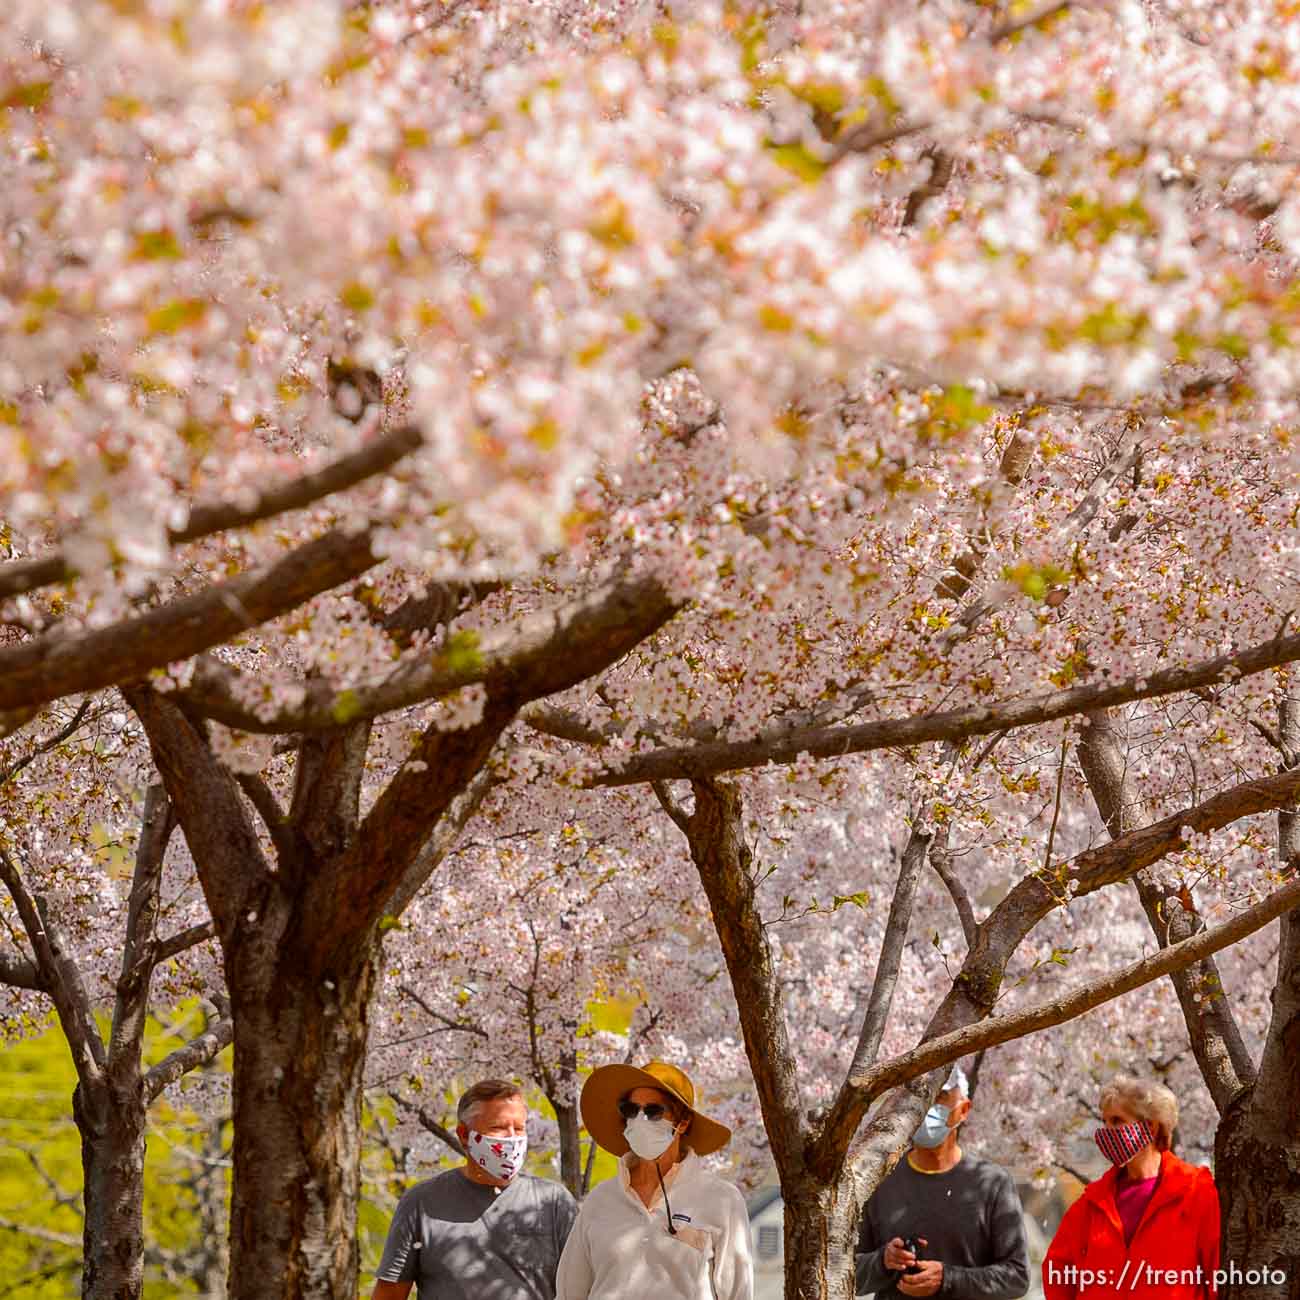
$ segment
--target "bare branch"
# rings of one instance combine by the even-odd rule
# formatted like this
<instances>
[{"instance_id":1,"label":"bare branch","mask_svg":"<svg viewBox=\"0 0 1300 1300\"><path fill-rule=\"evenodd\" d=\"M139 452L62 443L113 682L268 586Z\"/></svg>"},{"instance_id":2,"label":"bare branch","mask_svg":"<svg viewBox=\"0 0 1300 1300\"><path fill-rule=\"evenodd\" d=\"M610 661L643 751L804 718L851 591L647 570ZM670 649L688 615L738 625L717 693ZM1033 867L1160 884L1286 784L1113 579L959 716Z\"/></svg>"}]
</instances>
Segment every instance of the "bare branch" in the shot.
<instances>
[{"instance_id":1,"label":"bare branch","mask_svg":"<svg viewBox=\"0 0 1300 1300\"><path fill-rule=\"evenodd\" d=\"M205 1031L189 1042L171 1053L144 1075L145 1096L152 1102L170 1085L194 1069L208 1064L233 1041L233 1021L227 1017L209 1025Z\"/></svg>"},{"instance_id":2,"label":"bare branch","mask_svg":"<svg viewBox=\"0 0 1300 1300\"><path fill-rule=\"evenodd\" d=\"M250 503L220 502L194 507L185 526L169 530L168 538L171 545L182 544L228 530L249 525L309 505L387 471L421 445L424 438L417 429L405 427L382 435L355 453L343 457L324 468L267 490ZM62 550L40 559L14 562L0 566L0 599L16 596L51 584L69 581L77 575Z\"/></svg>"},{"instance_id":3,"label":"bare branch","mask_svg":"<svg viewBox=\"0 0 1300 1300\"><path fill-rule=\"evenodd\" d=\"M736 997L747 1054L751 1061L764 1061L767 1068L754 1073L764 1124L778 1168L789 1169L800 1159L806 1136L798 1075L772 949L753 893L752 854L744 836L741 795L734 786L708 780L693 781L694 808L685 833L711 909Z\"/></svg>"},{"instance_id":4,"label":"bare branch","mask_svg":"<svg viewBox=\"0 0 1300 1300\"><path fill-rule=\"evenodd\" d=\"M878 958L869 1001L849 1073L853 1075L863 1072L875 1061L890 1013L909 927L916 887L934 831L913 825L902 854L898 875Z\"/></svg>"},{"instance_id":5,"label":"bare branch","mask_svg":"<svg viewBox=\"0 0 1300 1300\"><path fill-rule=\"evenodd\" d=\"M848 754L941 741L952 741L1048 722L1102 708L1174 694L1259 673L1300 659L1300 635L1272 640L1184 667L1165 668L1114 683L1102 682L1039 695L935 713L841 726L777 727L752 740L663 747L632 756L618 768L594 776L585 783L590 786L615 786L682 778L688 779L791 761L805 754L818 758L839 758Z\"/></svg>"},{"instance_id":6,"label":"bare branch","mask_svg":"<svg viewBox=\"0 0 1300 1300\"><path fill-rule=\"evenodd\" d=\"M156 943L153 956L155 964L159 964L174 957L215 937L216 931L214 922L210 920L190 927Z\"/></svg>"},{"instance_id":7,"label":"bare branch","mask_svg":"<svg viewBox=\"0 0 1300 1300\"><path fill-rule=\"evenodd\" d=\"M1255 1079L1255 1066L1232 1007L1224 993L1220 972L1213 956L1171 974L1195 1057L1216 1108L1222 1113L1241 1087ZM1134 825L1137 802L1130 788L1126 759L1115 724L1107 712L1088 714L1076 747L1080 764L1098 810L1112 839L1120 836ZM1159 945L1163 947L1196 933L1202 924L1189 890L1158 882L1146 869L1134 875L1134 884L1142 907Z\"/></svg>"},{"instance_id":8,"label":"bare branch","mask_svg":"<svg viewBox=\"0 0 1300 1300\"><path fill-rule=\"evenodd\" d=\"M501 770L490 760L477 774L463 792L455 798L399 882L387 904L387 915L399 917L433 874L455 847L465 827L477 813L490 791L504 780Z\"/></svg>"},{"instance_id":9,"label":"bare branch","mask_svg":"<svg viewBox=\"0 0 1300 1300\"><path fill-rule=\"evenodd\" d=\"M1300 878L1277 890L1230 921L1200 933L1051 1000L1009 1014L993 1017L925 1042L914 1049L851 1080L871 1100L886 1090L969 1054L1074 1019L1108 1001L1194 963L1250 935L1300 904Z\"/></svg>"},{"instance_id":10,"label":"bare branch","mask_svg":"<svg viewBox=\"0 0 1300 1300\"><path fill-rule=\"evenodd\" d=\"M155 965L154 934L158 917L161 874L168 844L177 822L161 782L147 787L130 895L120 971L117 979L109 1047L110 1068L138 1068L147 1011L150 980Z\"/></svg>"},{"instance_id":11,"label":"bare branch","mask_svg":"<svg viewBox=\"0 0 1300 1300\"><path fill-rule=\"evenodd\" d=\"M26 754L14 762L6 772L0 774L0 788L5 785L39 757L55 749L76 733L82 724L91 706L92 697L87 696L81 703L71 719L58 731L44 741L39 742Z\"/></svg>"},{"instance_id":12,"label":"bare branch","mask_svg":"<svg viewBox=\"0 0 1300 1300\"><path fill-rule=\"evenodd\" d=\"M657 577L617 578L572 601L528 615L518 623L464 636L464 640L448 650L408 660L382 679L341 691L323 681L307 682L301 702L269 714L256 714L240 701L248 696L236 689L244 673L207 655L200 661L183 698L198 711L228 726L255 733L306 732L337 729L341 722L374 717L448 695L468 685L482 684L491 692L509 691L522 705L584 678L573 671L574 656L606 656L617 647L616 658L675 615L681 603L670 599Z\"/></svg>"},{"instance_id":13,"label":"bare branch","mask_svg":"<svg viewBox=\"0 0 1300 1300\"><path fill-rule=\"evenodd\" d=\"M52 700L143 678L150 670L196 655L235 636L290 611L319 594L356 577L379 562L368 531L355 536L338 529L301 546L274 563L168 603L148 613L94 630L72 633L60 628L0 651L0 711L31 709Z\"/></svg>"},{"instance_id":14,"label":"bare branch","mask_svg":"<svg viewBox=\"0 0 1300 1300\"><path fill-rule=\"evenodd\" d=\"M414 1117L425 1130L437 1137L457 1155L464 1158L466 1152L457 1135L435 1119L425 1107L419 1106L392 1092L391 1098L398 1107Z\"/></svg>"},{"instance_id":15,"label":"bare branch","mask_svg":"<svg viewBox=\"0 0 1300 1300\"><path fill-rule=\"evenodd\" d=\"M28 1225L0 1216L0 1229L29 1237L50 1244L81 1250L84 1243L80 1236L58 1232L33 1225Z\"/></svg>"},{"instance_id":16,"label":"bare branch","mask_svg":"<svg viewBox=\"0 0 1300 1300\"><path fill-rule=\"evenodd\" d=\"M89 995L74 957L65 945L59 928L51 921L43 899L30 891L19 869L4 849L0 846L0 877L14 901L33 949L37 965L47 993L53 1002L70 1049L80 1082L89 1089L100 1082L107 1062L104 1044L95 1021Z\"/></svg>"},{"instance_id":17,"label":"bare branch","mask_svg":"<svg viewBox=\"0 0 1300 1300\"><path fill-rule=\"evenodd\" d=\"M929 858L930 864L945 886L954 904L968 949L973 947L977 935L978 927L971 898L963 882L953 868L951 855L947 843L947 827L931 847Z\"/></svg>"},{"instance_id":18,"label":"bare branch","mask_svg":"<svg viewBox=\"0 0 1300 1300\"><path fill-rule=\"evenodd\" d=\"M657 781L652 783L652 789L658 801L665 812L683 834L689 834L689 816L685 811L680 803L675 800L667 782Z\"/></svg>"}]
</instances>

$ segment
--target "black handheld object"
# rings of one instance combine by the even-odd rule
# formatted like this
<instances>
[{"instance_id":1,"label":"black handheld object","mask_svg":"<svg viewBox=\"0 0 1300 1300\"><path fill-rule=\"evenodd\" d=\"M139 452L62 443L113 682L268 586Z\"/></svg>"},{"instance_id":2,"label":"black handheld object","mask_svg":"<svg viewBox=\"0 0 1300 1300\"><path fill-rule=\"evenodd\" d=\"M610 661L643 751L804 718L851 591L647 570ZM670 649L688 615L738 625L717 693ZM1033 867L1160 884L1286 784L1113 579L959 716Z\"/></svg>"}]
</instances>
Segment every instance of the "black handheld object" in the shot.
<instances>
[{"instance_id":1,"label":"black handheld object","mask_svg":"<svg viewBox=\"0 0 1300 1300\"><path fill-rule=\"evenodd\" d=\"M916 1259L920 1259L920 1246L918 1242L915 1238L909 1237L904 1240L903 1246L905 1250L911 1253ZM919 1264L913 1263L905 1268L903 1272L909 1273L919 1271Z\"/></svg>"}]
</instances>

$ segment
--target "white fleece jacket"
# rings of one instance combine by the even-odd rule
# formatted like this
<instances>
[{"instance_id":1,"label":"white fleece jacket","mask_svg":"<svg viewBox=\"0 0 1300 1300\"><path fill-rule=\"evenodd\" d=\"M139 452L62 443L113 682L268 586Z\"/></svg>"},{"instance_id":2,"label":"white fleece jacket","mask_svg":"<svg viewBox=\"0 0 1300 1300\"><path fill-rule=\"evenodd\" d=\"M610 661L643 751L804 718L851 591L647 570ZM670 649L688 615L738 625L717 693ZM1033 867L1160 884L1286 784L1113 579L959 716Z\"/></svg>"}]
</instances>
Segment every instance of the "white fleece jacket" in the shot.
<instances>
[{"instance_id":1,"label":"white fleece jacket","mask_svg":"<svg viewBox=\"0 0 1300 1300\"><path fill-rule=\"evenodd\" d=\"M677 1235L669 1235L663 1195L657 1190L648 1210L629 1184L629 1156L619 1160L618 1176L598 1185L585 1199L561 1256L557 1279L557 1300L753 1300L753 1281L748 1213L739 1190L705 1169L693 1152L688 1154L664 1177Z\"/></svg>"}]
</instances>

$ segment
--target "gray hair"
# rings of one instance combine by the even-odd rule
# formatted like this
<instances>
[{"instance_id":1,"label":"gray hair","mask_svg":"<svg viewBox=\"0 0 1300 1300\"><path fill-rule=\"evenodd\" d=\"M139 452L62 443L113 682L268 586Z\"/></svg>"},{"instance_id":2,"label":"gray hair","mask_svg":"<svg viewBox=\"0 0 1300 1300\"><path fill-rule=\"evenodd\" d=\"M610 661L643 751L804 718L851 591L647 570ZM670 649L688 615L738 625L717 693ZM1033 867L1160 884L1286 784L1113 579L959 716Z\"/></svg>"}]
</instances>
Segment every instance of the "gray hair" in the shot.
<instances>
[{"instance_id":1,"label":"gray hair","mask_svg":"<svg viewBox=\"0 0 1300 1300\"><path fill-rule=\"evenodd\" d=\"M459 1123L468 1125L481 1105L487 1102L523 1096L522 1091L519 1086L507 1080L497 1079L486 1079L473 1084L460 1098L457 1105L457 1119Z\"/></svg>"},{"instance_id":2,"label":"gray hair","mask_svg":"<svg viewBox=\"0 0 1300 1300\"><path fill-rule=\"evenodd\" d=\"M1148 1121L1155 1131L1155 1145L1157 1149L1166 1150L1171 1148L1179 1117L1179 1106L1175 1094L1163 1084L1140 1080L1130 1076L1118 1075L1102 1088L1100 1102L1103 1113L1111 1104L1118 1104L1142 1120Z\"/></svg>"}]
</instances>

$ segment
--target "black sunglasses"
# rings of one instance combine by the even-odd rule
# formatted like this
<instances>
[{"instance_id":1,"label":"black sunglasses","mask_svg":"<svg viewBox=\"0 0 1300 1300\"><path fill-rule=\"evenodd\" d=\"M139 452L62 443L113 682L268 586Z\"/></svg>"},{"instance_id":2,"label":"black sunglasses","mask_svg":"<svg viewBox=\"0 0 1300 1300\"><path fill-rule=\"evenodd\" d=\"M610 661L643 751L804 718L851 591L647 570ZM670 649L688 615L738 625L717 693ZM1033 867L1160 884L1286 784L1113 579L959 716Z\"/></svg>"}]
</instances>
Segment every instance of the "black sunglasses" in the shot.
<instances>
[{"instance_id":1,"label":"black sunglasses","mask_svg":"<svg viewBox=\"0 0 1300 1300\"><path fill-rule=\"evenodd\" d=\"M668 1113L668 1109L664 1104L654 1103L640 1105L625 1098L618 1103L618 1111L621 1117L626 1121L633 1119L642 1112L649 1121L657 1121Z\"/></svg>"}]
</instances>

